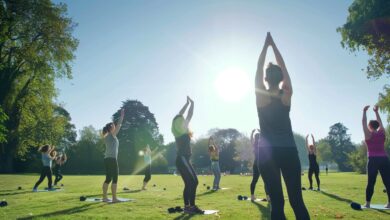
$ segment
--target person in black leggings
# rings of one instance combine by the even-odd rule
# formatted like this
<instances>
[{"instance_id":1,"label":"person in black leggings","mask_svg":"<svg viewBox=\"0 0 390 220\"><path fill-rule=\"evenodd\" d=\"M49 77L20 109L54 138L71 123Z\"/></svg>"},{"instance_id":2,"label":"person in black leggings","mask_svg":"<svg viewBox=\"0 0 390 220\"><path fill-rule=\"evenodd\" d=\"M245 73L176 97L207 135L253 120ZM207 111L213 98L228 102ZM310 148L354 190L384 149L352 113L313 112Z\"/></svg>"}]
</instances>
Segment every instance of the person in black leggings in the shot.
<instances>
[{"instance_id":1,"label":"person in black leggings","mask_svg":"<svg viewBox=\"0 0 390 220\"><path fill-rule=\"evenodd\" d=\"M190 148L191 134L189 130L189 123L192 117L193 113L194 106L194 102L187 96L187 102L180 111L179 114L174 117L172 124L171 130L175 138L177 149L176 165L177 169L180 173L185 185L183 193L184 205L184 212L190 214L202 214L205 212L198 208L195 203L196 194L196 190L198 185L198 181L197 176L190 162L190 158L192 153ZM189 105L190 105L186 118L183 116L186 110Z\"/></svg>"},{"instance_id":2,"label":"person in black leggings","mask_svg":"<svg viewBox=\"0 0 390 220\"><path fill-rule=\"evenodd\" d=\"M258 167L258 147L260 135L261 134L257 133L255 135L256 129L254 129L251 134L251 143L253 147L253 151L255 156L255 159L253 163L253 172L251 184L250 183L251 200L255 202L256 198L254 194L256 186L256 185L261 174L260 175L260 171ZM264 183L265 193L267 198L262 199L262 201L266 201L269 200L268 189L267 191L267 187Z\"/></svg>"},{"instance_id":3,"label":"person in black leggings","mask_svg":"<svg viewBox=\"0 0 390 220\"><path fill-rule=\"evenodd\" d=\"M303 200L301 188L301 167L296 146L293 135L289 113L291 108L292 86L288 72L282 57L271 36L268 32L265 43L259 58L255 82L256 102L260 126L260 134L258 164L259 168L269 192L271 200L271 219L276 220L286 219L284 212L284 199L281 181L281 173L286 186L290 204L292 206L296 219L303 220L311 219ZM272 46L278 66L270 63L266 70L265 78L263 72L266 54L268 46ZM264 80L268 83L268 89L266 88ZM282 89L278 88L282 83Z\"/></svg>"},{"instance_id":4,"label":"person in black leggings","mask_svg":"<svg viewBox=\"0 0 390 220\"><path fill-rule=\"evenodd\" d=\"M316 153L317 153L316 149L315 140L313 135L311 135L312 139L312 143L310 146L308 139L309 135L307 135L306 138L306 144L308 152L309 164L308 177L310 185L309 190L313 190L313 182L312 177L314 173L317 184L317 190L320 191L320 187L319 170L319 166L316 159Z\"/></svg>"},{"instance_id":5,"label":"person in black leggings","mask_svg":"<svg viewBox=\"0 0 390 220\"><path fill-rule=\"evenodd\" d=\"M48 190L52 190L52 169L51 171L52 164L52 160L54 160L56 156L56 151L55 151L53 146L45 145L38 149L39 152L41 152L42 160L43 167L42 168L39 180L36 183L33 188L33 191L36 192L38 191L38 186L42 183L46 176L48 180Z\"/></svg>"},{"instance_id":6,"label":"person in black leggings","mask_svg":"<svg viewBox=\"0 0 390 220\"><path fill-rule=\"evenodd\" d=\"M61 153L63 154L59 156L55 159L55 166L53 170L53 172L55 176L54 186L56 186L59 181L62 180L63 177L61 173L61 168L67 160L67 157L65 153Z\"/></svg>"}]
</instances>

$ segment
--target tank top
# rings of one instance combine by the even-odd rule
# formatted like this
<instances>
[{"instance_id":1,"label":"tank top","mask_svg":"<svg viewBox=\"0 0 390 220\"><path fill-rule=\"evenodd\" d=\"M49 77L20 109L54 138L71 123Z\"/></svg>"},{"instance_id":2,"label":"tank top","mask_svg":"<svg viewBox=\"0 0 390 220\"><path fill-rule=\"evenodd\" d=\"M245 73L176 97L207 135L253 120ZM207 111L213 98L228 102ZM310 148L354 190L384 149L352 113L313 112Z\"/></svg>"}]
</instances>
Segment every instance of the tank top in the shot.
<instances>
[{"instance_id":1,"label":"tank top","mask_svg":"<svg viewBox=\"0 0 390 220\"><path fill-rule=\"evenodd\" d=\"M290 117L289 116L290 110L290 106L285 105L282 103L281 96L284 91L280 90L278 97L270 96L270 104L261 108L257 108L258 112L259 121L260 127L260 140L259 147L290 147L296 148L296 146L293 135Z\"/></svg>"},{"instance_id":2,"label":"tank top","mask_svg":"<svg viewBox=\"0 0 390 220\"><path fill-rule=\"evenodd\" d=\"M382 128L381 130L372 133L370 139L366 140L365 140L367 147L367 155L370 157L382 157L387 156L387 153L386 153L384 144L386 139L385 132Z\"/></svg>"},{"instance_id":3,"label":"tank top","mask_svg":"<svg viewBox=\"0 0 390 220\"><path fill-rule=\"evenodd\" d=\"M309 164L311 166L317 166L318 165L316 159L316 155L314 154L308 154Z\"/></svg>"},{"instance_id":4,"label":"tank top","mask_svg":"<svg viewBox=\"0 0 390 220\"><path fill-rule=\"evenodd\" d=\"M144 163L148 165L150 165L152 163L151 154L149 153L145 153L144 156Z\"/></svg>"},{"instance_id":5,"label":"tank top","mask_svg":"<svg viewBox=\"0 0 390 220\"><path fill-rule=\"evenodd\" d=\"M42 160L43 166L50 167L51 169L52 165L52 161L48 154L44 153L42 153Z\"/></svg>"},{"instance_id":6,"label":"tank top","mask_svg":"<svg viewBox=\"0 0 390 220\"><path fill-rule=\"evenodd\" d=\"M191 139L189 134L184 134L180 136L175 138L177 149L177 156L183 156L190 157L192 153L191 150L190 143Z\"/></svg>"}]
</instances>

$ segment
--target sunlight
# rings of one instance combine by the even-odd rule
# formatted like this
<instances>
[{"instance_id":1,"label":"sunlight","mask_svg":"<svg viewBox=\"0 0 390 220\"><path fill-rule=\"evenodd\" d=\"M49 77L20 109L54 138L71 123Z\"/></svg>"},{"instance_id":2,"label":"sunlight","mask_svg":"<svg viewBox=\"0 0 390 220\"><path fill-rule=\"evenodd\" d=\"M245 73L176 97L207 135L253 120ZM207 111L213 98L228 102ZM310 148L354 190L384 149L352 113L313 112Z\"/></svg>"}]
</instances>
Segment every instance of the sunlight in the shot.
<instances>
[{"instance_id":1,"label":"sunlight","mask_svg":"<svg viewBox=\"0 0 390 220\"><path fill-rule=\"evenodd\" d=\"M248 74L240 68L233 67L235 68L227 68L220 72L217 77L215 81L215 87L220 97L224 100L230 102L238 102L247 95L250 88L250 80Z\"/></svg>"}]
</instances>

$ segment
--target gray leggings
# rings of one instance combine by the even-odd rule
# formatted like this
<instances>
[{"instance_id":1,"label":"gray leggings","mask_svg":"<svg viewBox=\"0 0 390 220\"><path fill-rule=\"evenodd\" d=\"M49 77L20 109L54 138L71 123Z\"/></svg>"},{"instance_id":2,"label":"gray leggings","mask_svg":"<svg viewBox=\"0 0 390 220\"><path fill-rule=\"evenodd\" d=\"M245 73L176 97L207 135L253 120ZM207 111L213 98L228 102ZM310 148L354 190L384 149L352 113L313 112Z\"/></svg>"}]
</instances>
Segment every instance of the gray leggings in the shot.
<instances>
[{"instance_id":1,"label":"gray leggings","mask_svg":"<svg viewBox=\"0 0 390 220\"><path fill-rule=\"evenodd\" d=\"M221 177L221 173L219 163L219 161L211 161L211 169L214 175L214 179L213 186L214 189L218 189L219 187L219 185Z\"/></svg>"}]
</instances>

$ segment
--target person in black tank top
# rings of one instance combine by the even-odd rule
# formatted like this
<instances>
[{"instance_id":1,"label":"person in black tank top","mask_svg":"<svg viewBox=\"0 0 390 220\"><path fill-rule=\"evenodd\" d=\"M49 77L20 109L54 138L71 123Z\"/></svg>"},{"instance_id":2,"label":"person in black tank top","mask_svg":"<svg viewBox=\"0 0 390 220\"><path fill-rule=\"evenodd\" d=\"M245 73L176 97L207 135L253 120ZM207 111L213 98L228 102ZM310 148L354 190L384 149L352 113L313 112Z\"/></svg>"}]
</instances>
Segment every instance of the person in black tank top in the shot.
<instances>
[{"instance_id":1,"label":"person in black tank top","mask_svg":"<svg viewBox=\"0 0 390 220\"><path fill-rule=\"evenodd\" d=\"M312 177L314 173L315 175L315 176L317 184L317 190L320 191L320 187L319 170L319 166L316 160L316 153L317 153L315 144L315 140L313 135L311 135L312 139L312 144L309 144L308 139L309 135L307 135L306 138L306 144L308 152L309 164L308 177L310 185L309 189L312 190L313 190L312 182L313 184Z\"/></svg>"},{"instance_id":2,"label":"person in black tank top","mask_svg":"<svg viewBox=\"0 0 390 220\"><path fill-rule=\"evenodd\" d=\"M271 219L276 220L286 219L284 212L284 199L281 181L281 172L287 189L290 205L292 206L296 219L303 220L311 219L309 215L303 200L301 188L301 168L296 145L293 136L291 123L289 115L291 103L292 91L291 81L282 57L271 36L268 32L265 43L259 58L255 82L256 102L260 127L260 138L259 147L258 166L265 182L271 201ZM278 66L270 63L266 70L266 75L264 78L264 66L267 49L270 45L273 49ZM268 88L266 86L264 80L267 82ZM279 88L280 84L282 84L282 89Z\"/></svg>"},{"instance_id":3,"label":"person in black tank top","mask_svg":"<svg viewBox=\"0 0 390 220\"><path fill-rule=\"evenodd\" d=\"M172 124L171 130L175 138L177 149L176 165L177 169L180 173L185 185L183 192L184 206L184 212L190 214L203 214L205 211L201 210L195 205L196 191L198 185L198 181L196 173L190 162L190 158L192 153L190 145L191 137L191 133L189 129L189 123L192 117L193 113L194 106L194 102L187 95L187 102L180 111L179 114L174 117ZM185 112L189 105L190 105L186 118L183 116Z\"/></svg>"}]
</instances>

